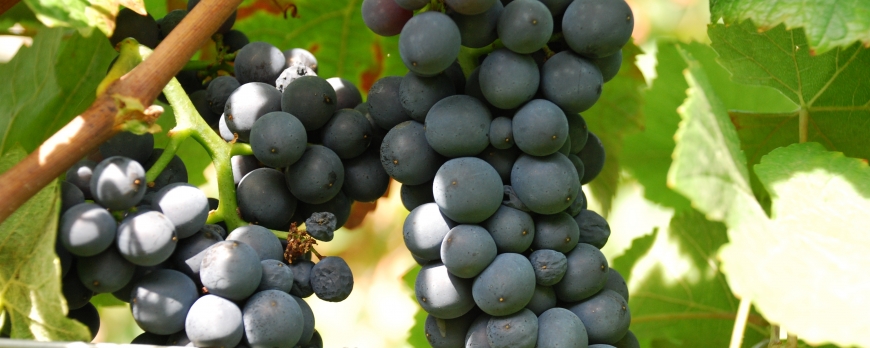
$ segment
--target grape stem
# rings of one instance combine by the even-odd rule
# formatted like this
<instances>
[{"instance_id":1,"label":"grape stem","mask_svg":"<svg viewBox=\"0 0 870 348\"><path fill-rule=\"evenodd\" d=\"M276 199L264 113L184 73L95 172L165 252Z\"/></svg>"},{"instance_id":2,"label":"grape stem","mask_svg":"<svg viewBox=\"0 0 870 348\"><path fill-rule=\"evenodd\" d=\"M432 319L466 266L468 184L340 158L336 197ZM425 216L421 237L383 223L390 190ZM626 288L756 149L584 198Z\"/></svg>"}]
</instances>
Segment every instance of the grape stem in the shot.
<instances>
[{"instance_id":1,"label":"grape stem","mask_svg":"<svg viewBox=\"0 0 870 348\"><path fill-rule=\"evenodd\" d=\"M151 55L127 74L108 85L104 93L99 94L89 108L82 114L76 117L48 139L27 157L0 176L0 198L0 224L31 197L62 174L77 161L94 151L97 147L117 133L127 120L137 120L154 123L153 115L145 112L166 84L187 62L239 5L242 0L215 0L203 2L192 10L154 51ZM223 141L215 133L214 138ZM232 185L232 174L228 178ZM232 191L233 201L236 194Z\"/></svg>"}]
</instances>

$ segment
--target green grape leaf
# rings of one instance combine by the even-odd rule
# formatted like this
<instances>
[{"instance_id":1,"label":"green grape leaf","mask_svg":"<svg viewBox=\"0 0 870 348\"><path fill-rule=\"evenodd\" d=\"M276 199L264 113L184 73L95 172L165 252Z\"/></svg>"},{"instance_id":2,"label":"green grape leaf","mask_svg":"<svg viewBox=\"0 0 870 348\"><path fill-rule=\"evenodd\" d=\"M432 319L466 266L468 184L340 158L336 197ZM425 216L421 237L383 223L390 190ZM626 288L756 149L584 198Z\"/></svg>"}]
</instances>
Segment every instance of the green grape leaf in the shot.
<instances>
[{"instance_id":1,"label":"green grape leaf","mask_svg":"<svg viewBox=\"0 0 870 348\"><path fill-rule=\"evenodd\" d=\"M645 120L643 130L625 136L623 152L620 159L622 167L644 186L644 197L656 203L680 210L689 208L688 200L666 186L666 178L675 144L673 137L680 119L676 111L679 106L685 99L688 86L682 73L686 65L673 43L660 43L657 52L657 76L650 87L644 91L643 113Z\"/></svg>"},{"instance_id":2,"label":"green grape leaf","mask_svg":"<svg viewBox=\"0 0 870 348\"><path fill-rule=\"evenodd\" d=\"M751 87L768 86L779 91L793 103L793 107L777 101L778 106L765 108L758 105L746 107L729 107L731 120L735 125L750 166L759 163L761 157L773 150L800 141L800 116L807 118L806 140L822 143L830 150L841 151L850 157L870 158L870 149L863 140L870 137L870 131L865 127L853 127L857 123L862 123L870 114L870 90L867 82L870 77L870 51L857 45L847 48L836 48L824 54L814 55L807 49L807 40L802 30L786 30L782 25L760 34L750 23L729 26L719 25L711 26L708 31L714 48L720 56L719 60L732 75L734 81ZM766 194L754 174L751 179L754 192L764 201ZM716 92L724 96L720 87Z\"/></svg>"},{"instance_id":3,"label":"green grape leaf","mask_svg":"<svg viewBox=\"0 0 870 348\"><path fill-rule=\"evenodd\" d=\"M785 329L810 343L831 342L840 345L870 346L870 337L866 332L870 319L865 315L870 309L870 298L863 295L870 291L870 281L862 276L870 266L867 250L870 240L866 227L870 221L870 173L866 161L845 156L841 153L828 151L819 143L803 143L778 149L765 156L754 169L773 198L772 218L747 219L742 223L730 227L731 244L723 249L721 256L729 280L742 295L751 297L757 309L769 320L782 324Z\"/></svg>"},{"instance_id":4,"label":"green grape leaf","mask_svg":"<svg viewBox=\"0 0 870 348\"><path fill-rule=\"evenodd\" d=\"M26 3L22 2L19 2L1 14L0 15L0 30L7 31L16 24L20 24L25 30L39 27L40 23L36 18L34 13L28 8Z\"/></svg>"},{"instance_id":5,"label":"green grape leaf","mask_svg":"<svg viewBox=\"0 0 870 348\"><path fill-rule=\"evenodd\" d=\"M398 54L398 36L390 37L380 37L367 28L362 20L361 9L361 1L355 0L327 1L303 0L290 2L285 0L274 1L268 0L258 0L239 8L237 21L234 28L244 32L251 41L267 41L282 50L294 48L303 48L312 52L318 60L318 75L325 78L341 77L355 84L364 95L379 76L389 75L404 75L407 71Z\"/></svg>"},{"instance_id":6,"label":"green grape leaf","mask_svg":"<svg viewBox=\"0 0 870 348\"><path fill-rule=\"evenodd\" d=\"M87 108L94 101L96 87L104 76L114 53L104 36L96 34L87 39L77 33L70 34L63 29L56 28L40 30L30 48L23 47L10 62L0 65L0 72L9 87L0 89L0 100L4 100L4 107L0 109L0 154L4 153L17 144L22 145L25 151L32 152L46 139Z\"/></svg>"},{"instance_id":7,"label":"green grape leaf","mask_svg":"<svg viewBox=\"0 0 870 348\"><path fill-rule=\"evenodd\" d=\"M52 182L30 199L0 225L0 309L6 312L11 325L11 337L44 341L54 340L73 341L90 341L90 336L86 327L82 324L65 317L67 306L61 291L60 263L54 252L57 226L57 218L60 207L59 189L56 182ZM14 147L0 158L0 173L4 172L23 159L28 154L20 147Z\"/></svg>"},{"instance_id":8,"label":"green grape leaf","mask_svg":"<svg viewBox=\"0 0 870 348\"><path fill-rule=\"evenodd\" d=\"M656 346L669 341L668 347L728 347L739 301L733 296L724 276L718 269L716 254L719 248L728 241L724 224L709 221L699 212L690 209L676 213L668 228L636 239L625 254L614 260L614 268L628 277L632 320L631 329L639 339L650 339ZM742 347L751 347L766 337L767 322L757 314L751 314Z\"/></svg>"},{"instance_id":9,"label":"green grape leaf","mask_svg":"<svg viewBox=\"0 0 870 348\"><path fill-rule=\"evenodd\" d=\"M588 184L594 196L602 204L602 215L606 216L611 209L613 199L618 189L618 183L620 174L621 156L623 148L623 137L641 129L644 121L642 112L643 96L642 91L646 85L643 75L635 64L636 57L640 53L640 49L632 43L628 43L623 48L623 58L622 65L617 75L604 85L601 97L592 108L582 113L590 131L599 137L605 149L606 159L603 170L593 181Z\"/></svg>"},{"instance_id":10,"label":"green grape leaf","mask_svg":"<svg viewBox=\"0 0 870 348\"><path fill-rule=\"evenodd\" d=\"M143 15L146 13L143 0L23 0L32 9L38 19L48 27L68 27L76 29L84 36L90 36L95 28L107 36L111 36L115 28L115 18L119 11L120 4Z\"/></svg>"},{"instance_id":11,"label":"green grape leaf","mask_svg":"<svg viewBox=\"0 0 870 348\"><path fill-rule=\"evenodd\" d=\"M848 46L858 41L870 46L870 2L846 0L820 0L800 1L778 0L711 0L711 22L716 23L721 17L725 24L732 24L750 19L756 23L762 28L772 28L782 24L789 28L803 27L807 31L808 42L815 52L820 54L833 49L838 46Z\"/></svg>"}]
</instances>

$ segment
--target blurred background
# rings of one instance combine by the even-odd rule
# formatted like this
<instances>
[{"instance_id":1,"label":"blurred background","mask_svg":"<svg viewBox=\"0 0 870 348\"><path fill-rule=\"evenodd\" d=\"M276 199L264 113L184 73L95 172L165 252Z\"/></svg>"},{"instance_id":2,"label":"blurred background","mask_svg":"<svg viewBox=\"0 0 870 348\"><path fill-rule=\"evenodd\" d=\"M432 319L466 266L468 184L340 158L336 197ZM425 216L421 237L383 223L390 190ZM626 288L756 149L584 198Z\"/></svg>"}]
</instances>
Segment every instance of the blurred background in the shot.
<instances>
[{"instance_id":1,"label":"blurred background","mask_svg":"<svg viewBox=\"0 0 870 348\"><path fill-rule=\"evenodd\" d=\"M355 203L353 215L347 227L340 230L332 242L319 244L315 247L322 255L340 255L348 262L354 274L355 285L351 296L341 303L324 302L313 296L306 299L315 313L317 330L322 334L326 347L364 347L369 348L426 346L409 339L418 311L412 292L402 277L417 265L402 242L402 223L407 213L399 198L399 183L393 182L387 194L376 203ZM635 15L634 42L646 53L638 57L637 63L648 83L655 77L655 43L659 40L698 41L708 43L706 28L710 17L708 0L627 0ZM589 209L597 211L609 221L613 234L603 252L611 261L624 253L635 238L667 227L673 215L673 210L656 205L644 199L642 186L626 173L620 173L619 187L610 211L604 211L591 192L584 188L589 199ZM128 305L103 295L94 300L104 304L100 309L102 324L95 342L128 343L143 331L133 322ZM631 272L644 272L659 264L666 264L666 275L678 280L692 269L675 245L664 241L655 244L648 254L635 265ZM12 58L19 47L33 43L25 27L16 24L0 36L0 63ZM214 168L208 165L201 173L191 173L191 182L196 178L203 183L200 187L211 197L217 197ZM169 10L186 6L183 0L146 1L149 10L157 19ZM183 158L205 157L205 153L193 140L189 140L181 152ZM376 54L394 63L398 55L395 47L385 42ZM281 28L242 29L250 36L280 34ZM247 8L269 11L267 1L246 0L243 4ZM327 54L318 54L319 47L304 47L313 51L324 67L335 64ZM373 70L375 76L397 72L404 75L404 67ZM360 73L361 90L365 91L372 81L366 81L365 72ZM633 276L628 288L634 293L640 280ZM170 127L172 114L167 112L161 122ZM664 234L658 234L659 239L666 238Z\"/></svg>"}]
</instances>

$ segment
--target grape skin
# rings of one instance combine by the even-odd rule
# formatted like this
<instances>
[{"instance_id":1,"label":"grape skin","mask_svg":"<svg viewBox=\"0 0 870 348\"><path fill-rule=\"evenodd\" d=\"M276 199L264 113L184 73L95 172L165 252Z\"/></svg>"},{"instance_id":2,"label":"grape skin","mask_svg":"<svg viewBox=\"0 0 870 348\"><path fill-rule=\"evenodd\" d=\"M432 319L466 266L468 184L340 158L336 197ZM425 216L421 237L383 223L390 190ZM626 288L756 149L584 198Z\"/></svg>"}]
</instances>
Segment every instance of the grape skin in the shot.
<instances>
[{"instance_id":1,"label":"grape skin","mask_svg":"<svg viewBox=\"0 0 870 348\"><path fill-rule=\"evenodd\" d=\"M436 174L433 186L433 194L436 203L443 213L452 220L461 223L479 223L485 220L498 210L503 196L503 187L501 179L495 169L483 160L473 157L463 157L450 160L440 167Z\"/></svg>"},{"instance_id":2,"label":"grape skin","mask_svg":"<svg viewBox=\"0 0 870 348\"><path fill-rule=\"evenodd\" d=\"M240 301L253 294L260 282L262 275L262 268L257 252L247 244L237 241L224 241L216 243L206 251L201 263L200 276L203 286L211 293L231 300Z\"/></svg>"},{"instance_id":3,"label":"grape skin","mask_svg":"<svg viewBox=\"0 0 870 348\"><path fill-rule=\"evenodd\" d=\"M440 12L428 11L410 18L401 31L399 41L399 50L402 61L409 70L421 76L433 76L447 69L457 58L460 50L461 42L459 30L455 23L446 15Z\"/></svg>"},{"instance_id":4,"label":"grape skin","mask_svg":"<svg viewBox=\"0 0 870 348\"><path fill-rule=\"evenodd\" d=\"M125 259L137 265L144 266L151 266L156 265L168 259L176 247L178 237L174 226L169 218L157 211L144 211L127 217L119 224L116 242L118 249Z\"/></svg>"},{"instance_id":5,"label":"grape skin","mask_svg":"<svg viewBox=\"0 0 870 348\"><path fill-rule=\"evenodd\" d=\"M67 210L61 217L58 229L59 239L64 248L74 255L81 256L91 256L101 253L111 245L116 235L117 224L113 216L101 206L91 203L81 203Z\"/></svg>"},{"instance_id":6,"label":"grape skin","mask_svg":"<svg viewBox=\"0 0 870 348\"><path fill-rule=\"evenodd\" d=\"M189 310L198 297L196 286L189 278L180 272L167 269L156 271L145 276L137 281L131 292L131 309L133 317L140 328L149 332L164 335L168 335L184 329L185 319Z\"/></svg>"},{"instance_id":7,"label":"grape skin","mask_svg":"<svg viewBox=\"0 0 870 348\"><path fill-rule=\"evenodd\" d=\"M137 162L125 157L115 156L104 159L94 169L90 183L91 191L96 202L105 207L114 210L125 210L134 206L142 199L146 192L145 169Z\"/></svg>"},{"instance_id":8,"label":"grape skin","mask_svg":"<svg viewBox=\"0 0 870 348\"><path fill-rule=\"evenodd\" d=\"M250 144L256 159L268 166L275 168L287 167L297 162L303 156L308 140L306 130L301 121L293 115L282 111L276 111L265 114L254 122L250 135Z\"/></svg>"},{"instance_id":9,"label":"grape skin","mask_svg":"<svg viewBox=\"0 0 870 348\"><path fill-rule=\"evenodd\" d=\"M211 294L207 294L199 298L191 307L185 320L185 331L193 344L198 347L234 347L240 343L244 333L242 313L238 306L229 300ZM213 320L218 317L221 320Z\"/></svg>"},{"instance_id":10,"label":"grape skin","mask_svg":"<svg viewBox=\"0 0 870 348\"><path fill-rule=\"evenodd\" d=\"M201 229L205 225L209 211L208 200L204 193L195 186L185 183L175 183L166 186L156 193L151 203L152 207L156 208L166 216L175 227L178 238L186 238L191 236Z\"/></svg>"},{"instance_id":11,"label":"grape skin","mask_svg":"<svg viewBox=\"0 0 870 348\"><path fill-rule=\"evenodd\" d=\"M301 324L304 320L302 310L291 295L277 290L266 290L257 293L250 297L245 304L242 313L246 340L253 347L275 347L290 348L295 346L301 337L303 328Z\"/></svg>"}]
</instances>

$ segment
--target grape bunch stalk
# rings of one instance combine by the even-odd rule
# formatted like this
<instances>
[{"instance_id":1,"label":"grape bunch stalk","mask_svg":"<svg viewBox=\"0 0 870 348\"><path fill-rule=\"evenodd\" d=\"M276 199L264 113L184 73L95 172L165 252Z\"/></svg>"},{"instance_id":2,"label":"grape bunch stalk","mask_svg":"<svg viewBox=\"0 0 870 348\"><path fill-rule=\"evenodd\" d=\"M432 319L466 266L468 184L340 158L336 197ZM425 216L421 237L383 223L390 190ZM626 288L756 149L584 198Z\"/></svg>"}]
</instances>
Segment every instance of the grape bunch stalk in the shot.
<instances>
[{"instance_id":1,"label":"grape bunch stalk","mask_svg":"<svg viewBox=\"0 0 870 348\"><path fill-rule=\"evenodd\" d=\"M415 295L418 303L428 314L424 331L429 343L435 348L460 347L638 347L638 341L628 328L631 321L626 282L600 251L612 233L606 219L588 208L581 186L592 181L604 167L605 151L599 138L588 130L581 113L596 104L607 82L616 75L622 63L622 48L630 39L634 23L632 11L623 0L364 0L361 8L364 21L373 32L383 36L399 35L399 52L408 74L378 79L369 92L366 109L377 126L386 132L380 148L381 162L388 175L401 183L401 199L410 213L403 224L404 243L422 268L416 278Z\"/></svg>"},{"instance_id":2,"label":"grape bunch stalk","mask_svg":"<svg viewBox=\"0 0 870 348\"><path fill-rule=\"evenodd\" d=\"M98 314L89 301L95 293L108 293L129 304L136 323L145 331L133 343L166 345L218 346L323 347L323 340L314 328L314 314L303 298L315 295L324 301L339 302L351 295L354 282L351 269L342 257L319 254L314 247L319 242L329 242L347 221L354 201L372 202L385 194L390 180L378 157L381 135L373 129L373 121L356 109L363 103L360 91L346 79L318 77L316 56L301 48L282 51L266 42L250 42L244 34L232 29L233 15L212 36L218 50L213 61L192 61L166 87L161 97L174 107L177 125L168 133L169 141L165 148L154 148L153 129L133 120L92 154L73 165L62 177L62 213L56 249L63 267L63 290L70 309L69 316L86 324L94 336L99 328ZM108 72L109 78L121 76L162 40L188 13L177 9L158 20L123 9L117 19L117 30L110 40L122 52ZM218 175L219 198L210 198L188 182L187 168L175 152L188 137L202 144L212 158ZM188 11L198 2L190 1Z\"/></svg>"}]
</instances>

